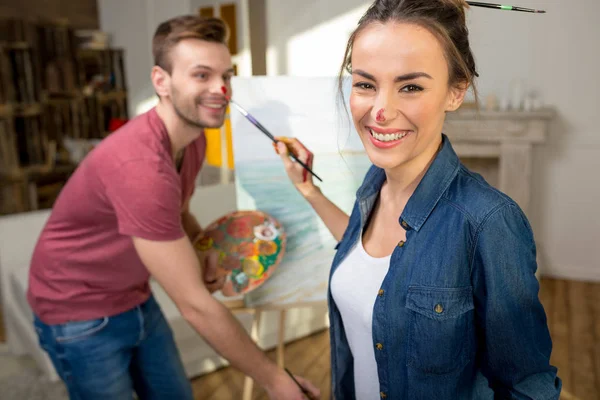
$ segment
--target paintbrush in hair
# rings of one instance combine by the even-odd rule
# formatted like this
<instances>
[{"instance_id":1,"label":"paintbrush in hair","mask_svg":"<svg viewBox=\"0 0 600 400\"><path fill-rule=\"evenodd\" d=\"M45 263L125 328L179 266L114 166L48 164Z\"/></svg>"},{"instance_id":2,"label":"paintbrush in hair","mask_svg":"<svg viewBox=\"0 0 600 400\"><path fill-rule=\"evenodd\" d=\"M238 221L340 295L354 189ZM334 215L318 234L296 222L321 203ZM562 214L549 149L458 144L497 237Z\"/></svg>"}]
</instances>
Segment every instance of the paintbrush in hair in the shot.
<instances>
[{"instance_id":1,"label":"paintbrush in hair","mask_svg":"<svg viewBox=\"0 0 600 400\"><path fill-rule=\"evenodd\" d=\"M223 86L222 89L223 94L226 96L227 100L237 108L243 116L247 119L256 127L261 131L268 137L277 145L278 140L261 124L250 114L242 107L231 99L231 97L227 95L227 88ZM322 179L311 170L306 164L301 161L290 151L288 155L297 162L322 183Z\"/></svg>"},{"instance_id":2,"label":"paintbrush in hair","mask_svg":"<svg viewBox=\"0 0 600 400\"><path fill-rule=\"evenodd\" d=\"M546 11L526 8L514 6L503 5L491 3L476 2L470 1L466 2L471 6L489 8L505 10L514 11L526 12L533 13L546 13Z\"/></svg>"}]
</instances>

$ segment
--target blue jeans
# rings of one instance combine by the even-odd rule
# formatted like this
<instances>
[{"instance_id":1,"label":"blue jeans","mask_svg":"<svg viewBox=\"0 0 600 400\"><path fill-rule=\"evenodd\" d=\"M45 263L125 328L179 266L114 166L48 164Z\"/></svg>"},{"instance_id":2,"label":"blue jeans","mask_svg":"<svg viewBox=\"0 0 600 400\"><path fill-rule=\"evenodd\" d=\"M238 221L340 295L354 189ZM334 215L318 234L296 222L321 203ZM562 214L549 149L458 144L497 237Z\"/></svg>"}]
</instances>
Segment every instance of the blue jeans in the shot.
<instances>
[{"instance_id":1,"label":"blue jeans","mask_svg":"<svg viewBox=\"0 0 600 400\"><path fill-rule=\"evenodd\" d=\"M41 347L47 352L55 367L58 374L66 385L71 400L131 400L135 391L140 400L192 400L193 396L190 382L187 378L170 327L165 319L159 306L153 296L146 302L130 310L115 316L86 321L71 322L58 325L46 325L36 317L34 323Z\"/></svg>"}]
</instances>

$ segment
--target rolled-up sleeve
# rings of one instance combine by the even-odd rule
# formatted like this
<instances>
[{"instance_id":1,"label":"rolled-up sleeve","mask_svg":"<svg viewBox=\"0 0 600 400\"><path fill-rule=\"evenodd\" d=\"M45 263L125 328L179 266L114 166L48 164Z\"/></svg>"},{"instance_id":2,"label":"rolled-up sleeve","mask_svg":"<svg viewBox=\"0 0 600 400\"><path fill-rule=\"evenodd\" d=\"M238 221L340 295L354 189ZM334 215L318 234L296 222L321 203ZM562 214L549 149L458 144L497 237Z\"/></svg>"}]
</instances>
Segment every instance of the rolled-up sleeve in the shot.
<instances>
[{"instance_id":1,"label":"rolled-up sleeve","mask_svg":"<svg viewBox=\"0 0 600 400\"><path fill-rule=\"evenodd\" d=\"M472 268L475 296L478 336L481 342L480 353L482 369L497 399L531 399L540 400L559 399L562 384L555 367L550 364L552 345L545 312L539 298L539 283L535 276L537 266L535 242L531 228L524 214L515 203L507 203L492 212L480 226L475 237Z\"/></svg>"}]
</instances>

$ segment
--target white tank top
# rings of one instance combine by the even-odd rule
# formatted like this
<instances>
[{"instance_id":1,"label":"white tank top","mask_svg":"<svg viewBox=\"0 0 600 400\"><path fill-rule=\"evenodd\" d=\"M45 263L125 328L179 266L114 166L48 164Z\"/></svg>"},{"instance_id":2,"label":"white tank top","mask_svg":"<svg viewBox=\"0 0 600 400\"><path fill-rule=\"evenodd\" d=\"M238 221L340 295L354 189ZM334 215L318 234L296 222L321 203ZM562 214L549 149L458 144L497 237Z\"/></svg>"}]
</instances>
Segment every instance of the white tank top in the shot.
<instances>
[{"instance_id":1,"label":"white tank top","mask_svg":"<svg viewBox=\"0 0 600 400\"><path fill-rule=\"evenodd\" d=\"M346 336L354 359L354 376L356 396L356 400L370 400L380 398L379 382L372 333L373 307L383 281L388 271L391 257L375 258L367 254L363 247L362 238L341 263L333 274L331 284L332 296L341 314Z\"/></svg>"}]
</instances>

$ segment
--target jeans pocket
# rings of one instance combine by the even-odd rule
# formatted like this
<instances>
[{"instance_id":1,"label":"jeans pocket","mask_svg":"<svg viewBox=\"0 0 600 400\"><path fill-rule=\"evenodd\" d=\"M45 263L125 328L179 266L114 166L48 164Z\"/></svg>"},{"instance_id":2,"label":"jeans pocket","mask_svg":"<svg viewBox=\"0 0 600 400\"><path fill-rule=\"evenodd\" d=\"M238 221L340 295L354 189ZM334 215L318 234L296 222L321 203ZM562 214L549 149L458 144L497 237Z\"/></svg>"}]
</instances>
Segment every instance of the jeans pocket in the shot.
<instances>
[{"instance_id":1,"label":"jeans pocket","mask_svg":"<svg viewBox=\"0 0 600 400\"><path fill-rule=\"evenodd\" d=\"M409 314L407 360L408 366L427 374L441 375L450 373L462 368L470 361L474 318L474 306L471 287L459 288L410 287L407 295L406 306L409 310Z\"/></svg>"},{"instance_id":2,"label":"jeans pocket","mask_svg":"<svg viewBox=\"0 0 600 400\"><path fill-rule=\"evenodd\" d=\"M108 325L109 321L109 317L103 317L97 319L82 321L69 322L56 326L55 340L60 343L72 342L86 338L98 333Z\"/></svg>"}]
</instances>

